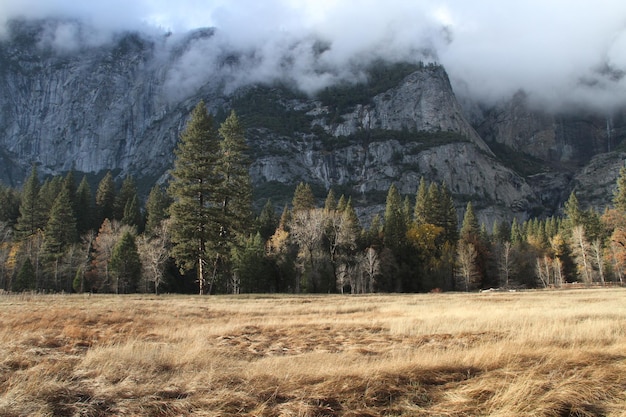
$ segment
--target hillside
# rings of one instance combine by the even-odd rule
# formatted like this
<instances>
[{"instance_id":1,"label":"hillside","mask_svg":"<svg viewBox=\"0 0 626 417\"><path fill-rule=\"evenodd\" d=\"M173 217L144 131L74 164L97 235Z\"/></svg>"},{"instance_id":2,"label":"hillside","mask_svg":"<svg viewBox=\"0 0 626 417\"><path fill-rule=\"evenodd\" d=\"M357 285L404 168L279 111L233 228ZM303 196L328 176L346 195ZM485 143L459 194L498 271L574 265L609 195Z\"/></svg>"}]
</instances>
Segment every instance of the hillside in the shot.
<instances>
[{"instance_id":1,"label":"hillside","mask_svg":"<svg viewBox=\"0 0 626 417\"><path fill-rule=\"evenodd\" d=\"M71 50L60 50L45 41L47 32L69 22L47 21L12 21L8 37L0 42L0 180L19 187L32 163L37 163L44 174L61 174L71 169L100 178L110 169L120 178L130 173L137 179L144 194L154 182L166 180L176 142L191 109L202 98L219 120L233 107L245 123L254 161L251 170L259 206L267 196L280 203L287 201L298 181L310 182L320 199L329 187L352 196L359 207L375 211L393 182L406 194L414 195L420 178L447 183L459 208L472 201L483 220L552 214L560 208L572 189L581 190L581 204L604 206L624 157L619 152L626 126L624 114L609 117L577 111L570 114L552 114L531 109L518 94L508 102L487 108L465 100L460 106L443 66L378 62L359 71L354 81L335 84L308 95L294 90L289 79L268 84L241 80L245 61L253 58L216 48L214 30L201 30L179 37L121 33L101 45L82 44Z\"/></svg>"}]
</instances>

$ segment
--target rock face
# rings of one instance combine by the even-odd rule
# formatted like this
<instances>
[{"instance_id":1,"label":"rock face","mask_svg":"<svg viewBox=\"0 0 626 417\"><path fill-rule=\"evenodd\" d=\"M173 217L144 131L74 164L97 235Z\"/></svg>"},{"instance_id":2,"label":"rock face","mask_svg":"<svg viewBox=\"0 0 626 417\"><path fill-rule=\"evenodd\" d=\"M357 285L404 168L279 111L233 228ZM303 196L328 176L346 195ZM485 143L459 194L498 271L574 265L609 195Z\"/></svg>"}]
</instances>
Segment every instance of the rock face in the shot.
<instances>
[{"instance_id":1,"label":"rock face","mask_svg":"<svg viewBox=\"0 0 626 417\"><path fill-rule=\"evenodd\" d=\"M246 124L254 162L250 170L259 199L271 196L283 202L300 180L316 185L321 194L330 187L352 195L361 206L379 207L388 188L394 182L404 194L413 195L421 178L447 183L460 209L470 200L484 221L554 212L573 187L587 188L598 174L614 182L616 161L607 172L601 171L602 157L594 158L588 168L579 170L592 156L621 142L621 119L603 130L603 119L558 117L529 110L522 96L515 97L511 102L484 110L470 124L456 98L443 67L435 65L423 66L401 77L396 84L348 106L341 107L315 97L305 97L282 88L245 86L232 91L224 86L231 67L237 60L226 53L196 79L191 80L191 47L199 42L210 43L213 32L207 29L178 40L130 33L122 34L99 46L83 45L71 51L59 51L41 41L46 26L40 22L14 22L8 39L0 40L0 179L17 187L32 163L38 163L42 172L56 175L72 169L91 174L111 170L121 175L132 174L150 186L157 178L163 178L172 163L174 147L190 111L202 98L217 116L234 107ZM507 161L492 151L492 144L504 145L518 155L530 155L546 165L539 174L522 176L507 165ZM569 164L566 170L554 168L554 162ZM590 192L591 200L600 197Z\"/></svg>"}]
</instances>

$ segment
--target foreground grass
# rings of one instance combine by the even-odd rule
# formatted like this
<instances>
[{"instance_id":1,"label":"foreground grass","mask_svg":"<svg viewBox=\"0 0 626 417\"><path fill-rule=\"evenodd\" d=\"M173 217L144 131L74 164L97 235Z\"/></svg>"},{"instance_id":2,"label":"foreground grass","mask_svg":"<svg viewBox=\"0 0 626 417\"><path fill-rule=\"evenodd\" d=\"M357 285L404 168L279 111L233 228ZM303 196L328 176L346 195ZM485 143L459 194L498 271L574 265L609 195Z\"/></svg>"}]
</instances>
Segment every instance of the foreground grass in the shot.
<instances>
[{"instance_id":1,"label":"foreground grass","mask_svg":"<svg viewBox=\"0 0 626 417\"><path fill-rule=\"evenodd\" d=\"M626 416L626 289L551 292L352 296L260 296L252 297L134 296L0 296L0 416L381 416Z\"/></svg>"}]
</instances>

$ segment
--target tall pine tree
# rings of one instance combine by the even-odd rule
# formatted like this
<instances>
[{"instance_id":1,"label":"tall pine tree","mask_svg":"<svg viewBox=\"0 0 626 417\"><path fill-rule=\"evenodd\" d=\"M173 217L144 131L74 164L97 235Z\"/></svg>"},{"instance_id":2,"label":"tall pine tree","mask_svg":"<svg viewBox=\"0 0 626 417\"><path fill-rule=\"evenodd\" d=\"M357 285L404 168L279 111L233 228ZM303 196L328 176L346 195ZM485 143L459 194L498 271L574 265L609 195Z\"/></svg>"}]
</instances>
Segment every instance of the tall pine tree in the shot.
<instances>
[{"instance_id":1,"label":"tall pine tree","mask_svg":"<svg viewBox=\"0 0 626 417\"><path fill-rule=\"evenodd\" d=\"M173 255L182 271L197 271L199 293L204 294L207 290L207 267L214 265L220 242L222 208L219 193L222 179L217 169L219 154L219 141L213 120L202 100L194 109L184 131L181 134L181 139L175 152L176 156L174 168L171 172L173 179L168 190L174 201L171 207Z\"/></svg>"},{"instance_id":2,"label":"tall pine tree","mask_svg":"<svg viewBox=\"0 0 626 417\"><path fill-rule=\"evenodd\" d=\"M248 147L245 140L244 130L233 110L221 125L218 131L221 137L219 158L216 168L221 181L218 190L218 195L222 213L220 233L225 244L225 248L221 255L225 258L229 256L232 246L237 244L247 237L252 228L252 189L249 168L251 163L248 153Z\"/></svg>"},{"instance_id":3,"label":"tall pine tree","mask_svg":"<svg viewBox=\"0 0 626 417\"><path fill-rule=\"evenodd\" d=\"M96 193L95 201L98 214L96 220L96 224L99 225L106 219L113 220L114 218L115 190L115 186L112 174L109 170L99 183Z\"/></svg>"},{"instance_id":4,"label":"tall pine tree","mask_svg":"<svg viewBox=\"0 0 626 417\"><path fill-rule=\"evenodd\" d=\"M25 237L34 235L39 230L44 228L47 219L39 197L40 185L37 168L33 165L29 176L26 180L23 188L20 206L19 207L19 215L16 227L20 235Z\"/></svg>"}]
</instances>

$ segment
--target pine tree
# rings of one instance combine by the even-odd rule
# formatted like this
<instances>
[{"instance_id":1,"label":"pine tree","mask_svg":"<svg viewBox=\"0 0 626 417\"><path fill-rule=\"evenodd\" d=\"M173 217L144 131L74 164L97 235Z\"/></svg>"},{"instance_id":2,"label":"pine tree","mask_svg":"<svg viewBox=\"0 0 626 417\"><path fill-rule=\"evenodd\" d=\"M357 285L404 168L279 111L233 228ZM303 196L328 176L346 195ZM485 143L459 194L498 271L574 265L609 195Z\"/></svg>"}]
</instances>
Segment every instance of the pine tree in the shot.
<instances>
[{"instance_id":1,"label":"pine tree","mask_svg":"<svg viewBox=\"0 0 626 417\"><path fill-rule=\"evenodd\" d=\"M576 226L582 223L583 212L580 208L578 200L574 192L572 192L569 197L567 201L564 205L564 211L566 218L567 226L570 231Z\"/></svg>"},{"instance_id":2,"label":"pine tree","mask_svg":"<svg viewBox=\"0 0 626 417\"><path fill-rule=\"evenodd\" d=\"M431 224L442 227L444 222L443 217L444 215L441 204L442 202L439 185L433 182L428 188L428 189L425 207L425 223Z\"/></svg>"},{"instance_id":3,"label":"pine tree","mask_svg":"<svg viewBox=\"0 0 626 417\"><path fill-rule=\"evenodd\" d=\"M222 212L221 236L225 241L226 250L221 254L228 257L230 248L242 239L249 235L252 229L252 189L249 168L251 163L248 153L248 147L245 140L244 130L233 110L217 131L221 137L219 159L217 165L217 171L221 181L218 191Z\"/></svg>"},{"instance_id":4,"label":"pine tree","mask_svg":"<svg viewBox=\"0 0 626 417\"><path fill-rule=\"evenodd\" d=\"M83 177L76 191L76 197L75 199L76 203L75 208L76 206L75 214L78 234L82 234L95 227L94 222L94 217L92 195L91 188L85 175Z\"/></svg>"},{"instance_id":5,"label":"pine tree","mask_svg":"<svg viewBox=\"0 0 626 417\"><path fill-rule=\"evenodd\" d=\"M399 254L400 250L405 246L407 227L403 203L400 194L393 183L388 191L384 216L383 235L383 239L384 246L390 248L394 253Z\"/></svg>"},{"instance_id":6,"label":"pine tree","mask_svg":"<svg viewBox=\"0 0 626 417\"><path fill-rule=\"evenodd\" d=\"M63 179L59 176L55 176L45 180L41 187L39 194L39 198L46 221L47 222L50 212L55 201L61 190L64 186Z\"/></svg>"},{"instance_id":7,"label":"pine tree","mask_svg":"<svg viewBox=\"0 0 626 417\"><path fill-rule=\"evenodd\" d=\"M26 179L22 193L21 202L19 208L19 216L16 227L20 235L25 237L33 235L39 230L43 229L47 219L39 198L40 184L37 170L35 165L33 165L30 176Z\"/></svg>"},{"instance_id":8,"label":"pine tree","mask_svg":"<svg viewBox=\"0 0 626 417\"><path fill-rule=\"evenodd\" d=\"M435 225L443 228L444 230L443 236L446 241L455 246L459 236L458 227L458 219L456 210L453 199L445 183L441 186L439 194L440 202L439 207L442 214L442 223Z\"/></svg>"},{"instance_id":9,"label":"pine tree","mask_svg":"<svg viewBox=\"0 0 626 417\"><path fill-rule=\"evenodd\" d=\"M110 267L112 275L116 280L116 293L129 293L136 292L141 272L141 264L137 247L133 234L128 231L126 231L114 247L110 262Z\"/></svg>"},{"instance_id":10,"label":"pine tree","mask_svg":"<svg viewBox=\"0 0 626 417\"><path fill-rule=\"evenodd\" d=\"M76 198L77 194L77 189L76 182L73 170L70 170L66 175L63 180L62 187L66 189L68 193L74 215L76 217L77 206L77 202Z\"/></svg>"},{"instance_id":11,"label":"pine tree","mask_svg":"<svg viewBox=\"0 0 626 417\"><path fill-rule=\"evenodd\" d=\"M0 222L4 222L11 226L15 224L19 216L20 198L19 193L15 190L9 187L0 184Z\"/></svg>"},{"instance_id":12,"label":"pine tree","mask_svg":"<svg viewBox=\"0 0 626 417\"><path fill-rule=\"evenodd\" d=\"M114 200L114 206L113 215L114 219L122 221L122 223L137 226L141 223L137 192L135 182L132 176L126 176L117 195ZM127 213L127 210L134 199L137 199L137 203L135 206L136 213ZM130 223L124 222L124 218Z\"/></svg>"},{"instance_id":13,"label":"pine tree","mask_svg":"<svg viewBox=\"0 0 626 417\"><path fill-rule=\"evenodd\" d=\"M15 279L12 284L13 291L18 292L29 291L35 289L35 280L36 280L34 267L30 257L27 257L21 267Z\"/></svg>"},{"instance_id":14,"label":"pine tree","mask_svg":"<svg viewBox=\"0 0 626 417\"><path fill-rule=\"evenodd\" d=\"M121 220L121 223L130 226L135 227L140 233L143 229L141 212L139 206L139 202L136 193L131 200L128 200L124 208L124 214Z\"/></svg>"},{"instance_id":15,"label":"pine tree","mask_svg":"<svg viewBox=\"0 0 626 417\"><path fill-rule=\"evenodd\" d=\"M154 235L158 231L163 220L169 217L168 209L172 202L171 199L161 186L155 184L150 192L146 204L146 219L145 232L149 235Z\"/></svg>"},{"instance_id":16,"label":"pine tree","mask_svg":"<svg viewBox=\"0 0 626 417\"><path fill-rule=\"evenodd\" d=\"M182 271L197 270L199 293L204 294L207 289L207 266L215 264L217 251L221 241L220 221L222 217L222 209L218 194L222 179L217 170L219 154L219 144L218 135L214 127L213 120L202 100L194 109L185 129L181 134L181 139L175 152L176 156L174 168L171 172L173 179L168 190L174 201L171 206L173 255Z\"/></svg>"},{"instance_id":17,"label":"pine tree","mask_svg":"<svg viewBox=\"0 0 626 417\"><path fill-rule=\"evenodd\" d=\"M295 213L301 211L311 210L315 208L315 199L310 186L311 185L300 182L296 187L292 201L293 211Z\"/></svg>"},{"instance_id":18,"label":"pine tree","mask_svg":"<svg viewBox=\"0 0 626 417\"><path fill-rule=\"evenodd\" d=\"M63 187L52 207L47 225L45 229L44 246L44 251L48 256L57 257L61 255L68 246L78 241L76 222L70 200L69 188Z\"/></svg>"},{"instance_id":19,"label":"pine tree","mask_svg":"<svg viewBox=\"0 0 626 417\"><path fill-rule=\"evenodd\" d=\"M331 188L328 193L325 202L324 206L324 210L327 212L333 212L338 209L337 208L337 203L333 189Z\"/></svg>"},{"instance_id":20,"label":"pine tree","mask_svg":"<svg viewBox=\"0 0 626 417\"><path fill-rule=\"evenodd\" d=\"M114 220L115 189L115 185L110 170L102 179L99 183L96 193L95 201L98 214L96 221L97 224L101 224L104 219Z\"/></svg>"},{"instance_id":21,"label":"pine tree","mask_svg":"<svg viewBox=\"0 0 626 417\"><path fill-rule=\"evenodd\" d=\"M268 199L257 219L257 229L264 241L268 239L273 235L277 228L279 223L279 220L272 203L270 199Z\"/></svg>"},{"instance_id":22,"label":"pine tree","mask_svg":"<svg viewBox=\"0 0 626 417\"><path fill-rule=\"evenodd\" d=\"M480 229L477 219L474 212L472 203L468 202L462 224L461 231L460 230L461 239L468 241L474 238L478 238Z\"/></svg>"}]
</instances>

